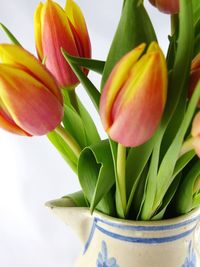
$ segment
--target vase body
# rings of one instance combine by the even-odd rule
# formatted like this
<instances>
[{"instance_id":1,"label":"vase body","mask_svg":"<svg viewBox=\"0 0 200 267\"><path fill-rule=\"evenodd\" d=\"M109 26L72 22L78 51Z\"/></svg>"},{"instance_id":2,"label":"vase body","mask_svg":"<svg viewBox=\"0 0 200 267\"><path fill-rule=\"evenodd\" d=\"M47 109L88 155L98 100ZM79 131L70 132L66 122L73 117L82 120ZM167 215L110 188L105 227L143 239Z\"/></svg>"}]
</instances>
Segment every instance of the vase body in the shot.
<instances>
[{"instance_id":1,"label":"vase body","mask_svg":"<svg viewBox=\"0 0 200 267\"><path fill-rule=\"evenodd\" d=\"M178 217L174 219L150 222L145 222L129 221L112 218L97 212L95 212L92 216L87 208L63 207L59 207L52 204L54 202L49 202L53 211L75 230L83 242L84 249L80 256L73 267L200 267L200 209L197 209L186 215Z\"/></svg>"}]
</instances>

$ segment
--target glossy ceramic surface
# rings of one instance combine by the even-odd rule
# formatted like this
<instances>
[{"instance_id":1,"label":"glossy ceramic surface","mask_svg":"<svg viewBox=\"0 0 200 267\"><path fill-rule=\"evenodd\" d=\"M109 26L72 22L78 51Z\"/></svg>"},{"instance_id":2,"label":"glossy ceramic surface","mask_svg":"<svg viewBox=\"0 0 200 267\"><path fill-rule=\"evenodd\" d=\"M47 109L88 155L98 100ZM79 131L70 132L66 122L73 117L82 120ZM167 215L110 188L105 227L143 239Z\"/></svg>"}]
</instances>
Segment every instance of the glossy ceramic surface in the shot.
<instances>
[{"instance_id":1,"label":"glossy ceramic surface","mask_svg":"<svg viewBox=\"0 0 200 267\"><path fill-rule=\"evenodd\" d=\"M69 200L55 200L47 203L47 206L51 208L53 212L57 214L64 222L72 227L78 235L82 241L84 246L83 251L75 263L74 267L200 267L200 209L196 209L189 214L173 219L154 222L146 222L128 221L112 218L97 212L91 215L88 208L82 208L72 207Z\"/></svg>"}]
</instances>

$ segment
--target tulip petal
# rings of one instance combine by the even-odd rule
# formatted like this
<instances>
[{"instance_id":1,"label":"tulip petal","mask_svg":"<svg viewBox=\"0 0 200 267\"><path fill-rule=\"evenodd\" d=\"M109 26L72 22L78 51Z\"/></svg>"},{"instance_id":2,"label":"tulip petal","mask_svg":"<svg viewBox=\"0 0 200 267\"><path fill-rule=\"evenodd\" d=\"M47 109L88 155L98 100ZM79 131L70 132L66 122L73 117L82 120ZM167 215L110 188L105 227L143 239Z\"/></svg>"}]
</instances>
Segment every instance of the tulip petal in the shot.
<instances>
[{"instance_id":1,"label":"tulip petal","mask_svg":"<svg viewBox=\"0 0 200 267\"><path fill-rule=\"evenodd\" d=\"M157 0L156 3L157 1L157 6L159 10L165 13L171 14L176 13L179 11L179 0Z\"/></svg>"},{"instance_id":2,"label":"tulip petal","mask_svg":"<svg viewBox=\"0 0 200 267\"><path fill-rule=\"evenodd\" d=\"M46 64L47 67L50 71L56 78L60 86L63 87L67 84L74 85L78 83L78 80L68 64L66 62L60 51L61 47L65 49L70 54L74 56L78 56L78 52L74 38L64 11L59 5L50 0L48 0L43 9L41 14L42 28L42 34L43 54L47 57Z\"/></svg>"},{"instance_id":3,"label":"tulip petal","mask_svg":"<svg viewBox=\"0 0 200 267\"><path fill-rule=\"evenodd\" d=\"M91 56L91 45L87 28L83 14L79 6L72 0L67 0L65 10L67 16L70 21L74 27L80 39L80 43L81 43L83 47L84 53L82 56L83 57L90 58Z\"/></svg>"},{"instance_id":4,"label":"tulip petal","mask_svg":"<svg viewBox=\"0 0 200 267\"><path fill-rule=\"evenodd\" d=\"M85 20L81 10L79 6L72 0L67 0L65 10L67 16L73 25L77 30L81 29L80 33L87 33L86 28Z\"/></svg>"},{"instance_id":5,"label":"tulip petal","mask_svg":"<svg viewBox=\"0 0 200 267\"><path fill-rule=\"evenodd\" d=\"M143 73L141 73L139 78L132 84L130 83L130 88L127 88L129 85L125 85L115 101L113 108L112 117L113 123L111 127L108 132L112 139L119 142L125 146L130 146L134 147L142 144L148 140L153 134L158 126L164 109L165 104L165 100L163 96L163 90L160 88L166 88L166 80L164 85L161 78L163 75L162 70L159 63L157 54L148 59L148 62L144 68ZM133 93L128 95L123 92L125 90L130 91L131 86Z\"/></svg>"},{"instance_id":6,"label":"tulip petal","mask_svg":"<svg viewBox=\"0 0 200 267\"><path fill-rule=\"evenodd\" d=\"M80 39L76 30L73 25L70 21L69 19L69 21L70 27L73 34L74 40L76 44L77 52L78 50L79 57L85 57L84 48Z\"/></svg>"},{"instance_id":7,"label":"tulip petal","mask_svg":"<svg viewBox=\"0 0 200 267\"><path fill-rule=\"evenodd\" d=\"M150 1L152 5L156 6L160 11L168 14L173 14L178 13L179 9L179 0L148 0Z\"/></svg>"},{"instance_id":8,"label":"tulip petal","mask_svg":"<svg viewBox=\"0 0 200 267\"><path fill-rule=\"evenodd\" d=\"M56 97L62 102L62 96L53 77L52 76L42 64L31 54L24 49L15 45L4 44L0 44L0 59L2 63L11 65L21 69L32 75L44 84L45 84L47 88L49 88Z\"/></svg>"},{"instance_id":9,"label":"tulip petal","mask_svg":"<svg viewBox=\"0 0 200 267\"><path fill-rule=\"evenodd\" d=\"M106 84L104 89L102 93L100 104L100 113L103 125L106 131L110 126L112 122L111 123L111 118L110 116L112 108L112 104L117 95L128 78L129 77L129 73L131 69L134 64L139 58L143 52L145 48L145 44L141 44L141 45L137 47L133 50L124 56L117 64L111 73Z\"/></svg>"},{"instance_id":10,"label":"tulip petal","mask_svg":"<svg viewBox=\"0 0 200 267\"><path fill-rule=\"evenodd\" d=\"M126 88L125 92L123 94L122 100L121 102L125 104L125 105L132 100L139 89L141 81L142 83L146 79L144 78L148 78L158 75L155 73L160 71L160 88L164 90L160 90L161 94L161 99L164 106L166 101L167 95L167 81L166 62L163 54L161 50L156 42L152 42L149 47L146 54L141 57L140 59L132 68L129 78L124 87Z\"/></svg>"},{"instance_id":11,"label":"tulip petal","mask_svg":"<svg viewBox=\"0 0 200 267\"><path fill-rule=\"evenodd\" d=\"M34 14L34 29L35 39L36 43L37 53L41 61L42 61L44 57L43 54L42 43L41 26L41 14L43 6L42 2L41 4L40 2Z\"/></svg>"},{"instance_id":12,"label":"tulip petal","mask_svg":"<svg viewBox=\"0 0 200 267\"><path fill-rule=\"evenodd\" d=\"M20 135L26 136L30 136L29 134L24 131L18 126L16 124L4 111L4 110L0 108L0 128L1 128L11 133L14 133Z\"/></svg>"},{"instance_id":13,"label":"tulip petal","mask_svg":"<svg viewBox=\"0 0 200 267\"><path fill-rule=\"evenodd\" d=\"M17 69L13 67L5 65L0 65L0 92L1 98L8 111L10 115L18 126L31 135L42 135L47 133L54 129L60 122L62 118L63 114L63 110L62 106L56 97L41 83L22 70Z\"/></svg>"},{"instance_id":14,"label":"tulip petal","mask_svg":"<svg viewBox=\"0 0 200 267\"><path fill-rule=\"evenodd\" d=\"M146 53L141 58L137 57L133 60L128 58L134 55L135 49L123 57L116 66L110 76L103 91L100 103L100 114L105 129L112 139L125 146L130 146L134 147L142 144L148 140L153 134L158 126L164 110L167 96L167 68L165 59L163 54L157 43L153 42L149 47Z\"/></svg>"}]
</instances>

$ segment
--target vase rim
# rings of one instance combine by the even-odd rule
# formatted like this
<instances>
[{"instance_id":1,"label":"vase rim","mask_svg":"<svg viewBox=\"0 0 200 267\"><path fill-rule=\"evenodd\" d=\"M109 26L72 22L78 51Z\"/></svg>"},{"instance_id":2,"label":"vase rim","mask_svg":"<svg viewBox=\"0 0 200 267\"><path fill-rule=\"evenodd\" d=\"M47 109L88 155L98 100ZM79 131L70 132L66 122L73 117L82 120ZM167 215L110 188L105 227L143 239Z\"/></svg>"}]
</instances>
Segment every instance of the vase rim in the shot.
<instances>
[{"instance_id":1,"label":"vase rim","mask_svg":"<svg viewBox=\"0 0 200 267\"><path fill-rule=\"evenodd\" d=\"M138 220L131 220L118 218L114 217L104 214L102 212L95 210L92 215L88 207L77 207L73 205L72 206L72 201L69 200L69 205L63 206L63 202L60 206L58 204L60 199L54 199L56 200L52 200L45 203L45 206L52 209L59 209L64 211L66 209L72 209L76 210L76 213L83 213L87 214L92 217L95 218L100 221L104 221L104 222L108 221L115 224L124 224L134 226L155 226L164 225L168 226L181 223L182 222L186 222L191 223L200 219L200 207L198 207L189 212L189 213L185 214L175 217L167 219L161 220L142 221Z\"/></svg>"},{"instance_id":2,"label":"vase rim","mask_svg":"<svg viewBox=\"0 0 200 267\"><path fill-rule=\"evenodd\" d=\"M159 220L144 221L138 220L132 220L117 218L104 214L98 211L94 211L93 216L99 219L100 220L105 221L105 220L118 224L124 224L132 226L154 226L164 225L168 226L176 224L177 225L178 225L182 222L188 222L188 224L189 224L200 219L200 207L198 207L189 212L190 213L185 214L175 217L167 219ZM179 225L181 226L185 226L185 224L183 225Z\"/></svg>"}]
</instances>

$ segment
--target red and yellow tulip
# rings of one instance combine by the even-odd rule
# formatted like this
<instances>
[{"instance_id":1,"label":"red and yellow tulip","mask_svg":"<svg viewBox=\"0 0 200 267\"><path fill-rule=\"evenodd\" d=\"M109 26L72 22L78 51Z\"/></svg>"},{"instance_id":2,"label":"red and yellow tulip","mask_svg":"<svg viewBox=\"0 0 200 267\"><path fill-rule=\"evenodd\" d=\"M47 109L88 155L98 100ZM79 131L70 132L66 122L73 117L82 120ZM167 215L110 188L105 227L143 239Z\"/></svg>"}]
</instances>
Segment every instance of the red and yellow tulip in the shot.
<instances>
[{"instance_id":1,"label":"red and yellow tulip","mask_svg":"<svg viewBox=\"0 0 200 267\"><path fill-rule=\"evenodd\" d=\"M71 87L75 86L79 82L77 78L68 64L65 60L61 52L61 48L63 48L70 54L74 56L90 58L91 56L91 46L89 37L85 21L81 10L77 4L72 0L67 0L65 11L56 3L51 0L47 0L45 4L40 3L35 12L34 20L35 36L37 52L39 57L41 61L46 58L45 62L46 66L55 77L57 80L60 87ZM88 71L84 70L87 75Z\"/></svg>"},{"instance_id":2,"label":"red and yellow tulip","mask_svg":"<svg viewBox=\"0 0 200 267\"><path fill-rule=\"evenodd\" d=\"M179 12L179 0L149 0L151 4L155 6L162 12L169 14L174 14Z\"/></svg>"},{"instance_id":3,"label":"red and yellow tulip","mask_svg":"<svg viewBox=\"0 0 200 267\"><path fill-rule=\"evenodd\" d=\"M63 116L63 101L62 96L55 80L46 68L32 55L21 47L15 45L1 44L0 47L0 127L10 132L22 135L43 135L53 130L60 122Z\"/></svg>"},{"instance_id":4,"label":"red and yellow tulip","mask_svg":"<svg viewBox=\"0 0 200 267\"><path fill-rule=\"evenodd\" d=\"M158 126L164 110L167 94L167 68L164 56L161 50L156 42L152 42L149 47L146 53L143 55L146 45L142 44L124 56L116 65L110 75L104 87L100 101L100 114L103 125L110 137L117 142L127 147L131 146L132 147L138 146L150 139Z\"/></svg>"}]
</instances>

